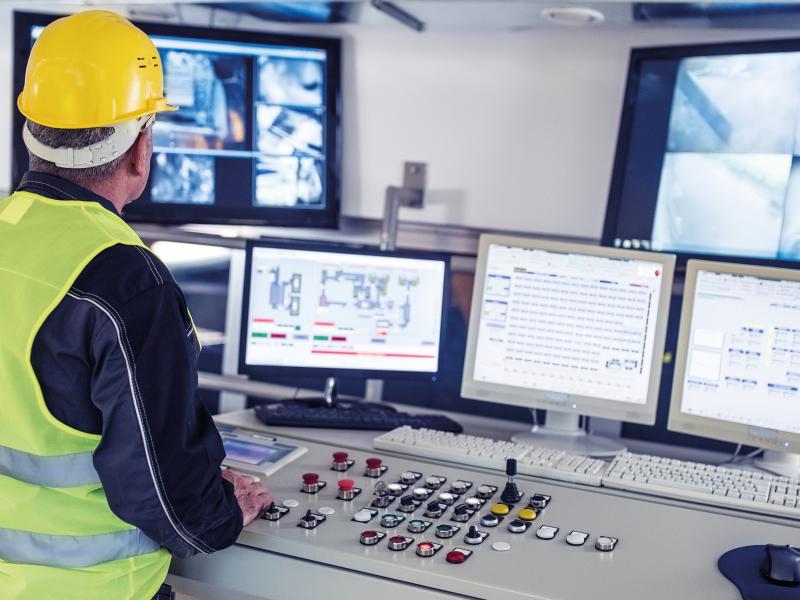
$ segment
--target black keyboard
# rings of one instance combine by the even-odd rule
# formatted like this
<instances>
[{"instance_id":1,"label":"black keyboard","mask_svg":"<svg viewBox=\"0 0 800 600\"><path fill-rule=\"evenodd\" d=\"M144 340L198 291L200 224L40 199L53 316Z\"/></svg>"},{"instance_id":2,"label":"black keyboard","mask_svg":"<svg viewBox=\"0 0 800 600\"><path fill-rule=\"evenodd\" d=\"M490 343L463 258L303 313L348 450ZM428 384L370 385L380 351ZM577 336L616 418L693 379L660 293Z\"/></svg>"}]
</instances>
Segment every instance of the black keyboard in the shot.
<instances>
[{"instance_id":1,"label":"black keyboard","mask_svg":"<svg viewBox=\"0 0 800 600\"><path fill-rule=\"evenodd\" d=\"M392 410L375 409L357 405L353 408L316 408L284 405L280 404L265 404L255 406L255 414L265 425L319 428L373 430L387 431L406 425L416 428L424 428L456 433L460 433L464 430L461 425L446 416L436 415L411 414Z\"/></svg>"}]
</instances>

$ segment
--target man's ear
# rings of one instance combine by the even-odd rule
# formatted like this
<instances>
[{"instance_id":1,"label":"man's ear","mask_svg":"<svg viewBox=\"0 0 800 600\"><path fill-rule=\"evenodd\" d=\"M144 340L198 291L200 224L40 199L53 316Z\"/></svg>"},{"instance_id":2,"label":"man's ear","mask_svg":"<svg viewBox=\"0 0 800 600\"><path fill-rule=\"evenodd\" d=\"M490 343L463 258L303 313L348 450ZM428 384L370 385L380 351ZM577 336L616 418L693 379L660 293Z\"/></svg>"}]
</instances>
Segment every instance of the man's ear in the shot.
<instances>
[{"instance_id":1,"label":"man's ear","mask_svg":"<svg viewBox=\"0 0 800 600\"><path fill-rule=\"evenodd\" d=\"M147 175L149 168L149 164L151 152L151 141L149 132L142 132L138 137L135 143L131 148L129 165L133 175L138 176Z\"/></svg>"}]
</instances>

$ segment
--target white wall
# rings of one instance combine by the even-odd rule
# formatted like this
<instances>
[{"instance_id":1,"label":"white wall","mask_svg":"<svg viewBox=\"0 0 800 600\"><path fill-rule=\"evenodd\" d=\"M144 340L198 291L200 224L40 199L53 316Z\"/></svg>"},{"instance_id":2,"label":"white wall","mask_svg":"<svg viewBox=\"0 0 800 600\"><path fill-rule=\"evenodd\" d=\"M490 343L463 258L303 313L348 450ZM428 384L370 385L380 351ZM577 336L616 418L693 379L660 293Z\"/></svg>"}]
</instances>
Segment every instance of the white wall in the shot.
<instances>
[{"instance_id":1,"label":"white wall","mask_svg":"<svg viewBox=\"0 0 800 600\"><path fill-rule=\"evenodd\" d=\"M407 211L405 219L470 226L596 238L601 234L627 69L628 54L632 46L765 37L765 32L627 29L504 33L430 33L419 35L398 30L356 32L353 42L354 74L346 90L345 213L379 218L385 185L399 182L403 160L423 160L429 162L429 205L423 213Z\"/></svg>"},{"instance_id":2,"label":"white wall","mask_svg":"<svg viewBox=\"0 0 800 600\"><path fill-rule=\"evenodd\" d=\"M345 35L343 213L348 215L375 218L381 217L385 186L400 183L404 160L421 160L429 163L427 209L405 213L402 218L440 224L596 238L601 232L630 47L634 46L787 36L787 32L705 30L701 29L555 29L519 32L428 32L421 35L392 24L385 27L328 27L311 31ZM10 101L0 103L0 188L10 186ZM10 10L7 5L0 8L0 75L11 89L11 39ZM256 21L244 20L243 27L266 27Z\"/></svg>"}]
</instances>

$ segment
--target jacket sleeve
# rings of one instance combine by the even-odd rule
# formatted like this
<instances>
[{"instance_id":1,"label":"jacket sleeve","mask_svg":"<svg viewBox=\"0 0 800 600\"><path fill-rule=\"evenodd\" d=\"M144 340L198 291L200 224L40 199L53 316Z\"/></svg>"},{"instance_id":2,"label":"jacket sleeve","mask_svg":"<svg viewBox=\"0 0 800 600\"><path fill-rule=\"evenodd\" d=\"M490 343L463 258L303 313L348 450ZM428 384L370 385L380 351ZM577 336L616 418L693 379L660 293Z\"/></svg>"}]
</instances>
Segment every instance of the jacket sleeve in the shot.
<instances>
[{"instance_id":1,"label":"jacket sleeve","mask_svg":"<svg viewBox=\"0 0 800 600\"><path fill-rule=\"evenodd\" d=\"M174 283L162 279L161 283L143 291L118 307L96 295L73 289L72 293L84 301L92 303L108 317L103 326L97 329L92 345L93 360L92 401L102 414L102 438L94 456L94 463L104 487L110 507L123 520L139 528L178 557L214 552L233 544L241 531L243 518L230 483L222 479L220 468L224 453L221 439L210 415L198 398L196 362L199 346L182 293Z\"/></svg>"}]
</instances>

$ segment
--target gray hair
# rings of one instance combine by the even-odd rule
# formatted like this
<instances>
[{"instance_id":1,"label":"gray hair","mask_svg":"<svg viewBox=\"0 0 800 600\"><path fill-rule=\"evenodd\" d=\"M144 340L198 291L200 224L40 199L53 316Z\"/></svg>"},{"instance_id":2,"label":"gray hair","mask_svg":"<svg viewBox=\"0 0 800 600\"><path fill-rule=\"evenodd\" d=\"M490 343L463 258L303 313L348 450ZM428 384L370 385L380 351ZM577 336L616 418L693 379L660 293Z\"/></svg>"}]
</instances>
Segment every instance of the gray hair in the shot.
<instances>
[{"instance_id":1,"label":"gray hair","mask_svg":"<svg viewBox=\"0 0 800 600\"><path fill-rule=\"evenodd\" d=\"M83 148L104 141L114 133L114 127L102 127L78 129L64 129L47 127L27 120L26 126L35 139L47 146L53 148ZM130 150L130 149L121 156L108 163L97 166L85 168L62 168L29 152L29 162L30 170L52 174L81 185L99 182L113 175Z\"/></svg>"}]
</instances>

